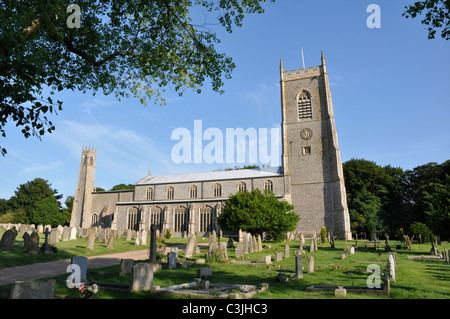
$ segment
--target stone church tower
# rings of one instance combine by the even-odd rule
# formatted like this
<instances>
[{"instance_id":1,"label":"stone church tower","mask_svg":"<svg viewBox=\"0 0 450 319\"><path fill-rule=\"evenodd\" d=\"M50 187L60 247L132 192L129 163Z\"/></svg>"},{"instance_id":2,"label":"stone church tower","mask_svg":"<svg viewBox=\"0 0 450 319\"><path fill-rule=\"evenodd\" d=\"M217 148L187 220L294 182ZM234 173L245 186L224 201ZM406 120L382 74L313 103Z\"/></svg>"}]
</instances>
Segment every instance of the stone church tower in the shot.
<instances>
[{"instance_id":1,"label":"stone church tower","mask_svg":"<svg viewBox=\"0 0 450 319\"><path fill-rule=\"evenodd\" d=\"M300 215L301 219L297 227L298 231L309 233L313 231L319 233L322 226L326 226L327 231L331 231L340 238L350 238L350 223L347 205L342 166L336 131L328 76L326 69L324 56L322 51L322 64L315 69L311 67L289 72L283 70L282 61L280 65L282 120L282 162L285 179L285 199L294 205L296 213Z\"/></svg>"},{"instance_id":2,"label":"stone church tower","mask_svg":"<svg viewBox=\"0 0 450 319\"><path fill-rule=\"evenodd\" d=\"M91 224L91 210L93 197L95 173L96 154L96 150L90 148L83 148L82 153L80 169L79 173L77 189L75 193L70 225L80 227L89 227Z\"/></svg>"}]
</instances>

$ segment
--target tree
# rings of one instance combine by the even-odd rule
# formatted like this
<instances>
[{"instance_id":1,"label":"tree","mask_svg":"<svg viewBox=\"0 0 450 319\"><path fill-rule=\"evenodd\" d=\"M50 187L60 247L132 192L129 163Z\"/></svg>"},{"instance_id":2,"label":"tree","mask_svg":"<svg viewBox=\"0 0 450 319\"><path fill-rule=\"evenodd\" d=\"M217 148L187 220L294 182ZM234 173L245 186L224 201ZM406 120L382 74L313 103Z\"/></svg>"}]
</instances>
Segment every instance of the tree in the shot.
<instances>
[{"instance_id":1,"label":"tree","mask_svg":"<svg viewBox=\"0 0 450 319\"><path fill-rule=\"evenodd\" d=\"M6 137L5 125L11 121L21 128L24 137L35 136L39 138L46 133L51 133L55 128L49 116L62 110L62 102L51 99L55 93L64 90L78 90L82 92L102 92L107 95L112 94L119 99L132 96L145 105L148 98L158 103L164 103L163 93L165 88L170 86L182 96L184 89L193 89L200 93L203 85L209 78L212 90L222 93L223 79L229 79L235 66L231 58L217 51L215 47L220 41L209 22L204 21L207 14L217 19L219 24L231 33L234 26L240 27L246 13L262 13L264 0L165 0L143 1L113 0L86 0L79 4L82 20L79 27L73 27L70 23L73 12L67 12L68 2L64 0L44 1L35 0L27 1L4 0L0 5L0 133ZM203 11L200 22L194 21L196 8ZM6 149L0 147L0 153L6 155Z\"/></svg>"},{"instance_id":2,"label":"tree","mask_svg":"<svg viewBox=\"0 0 450 319\"><path fill-rule=\"evenodd\" d=\"M421 23L428 26L428 39L434 39L437 31L442 28L441 33L441 37L447 40L450 40L450 1L446 0L426 0L424 1L417 1L413 4L405 7L407 10L402 14L407 18L415 18L421 14L425 14L425 16Z\"/></svg>"},{"instance_id":3,"label":"tree","mask_svg":"<svg viewBox=\"0 0 450 319\"><path fill-rule=\"evenodd\" d=\"M262 193L258 188L250 192L242 191L230 196L223 207L222 211L217 220L217 224L224 230L233 231L237 231L241 230L256 235L261 234L265 232L269 239L280 240L285 233L294 230L300 217L293 212L294 207L287 202L278 200L276 196L271 193Z\"/></svg>"},{"instance_id":4,"label":"tree","mask_svg":"<svg viewBox=\"0 0 450 319\"><path fill-rule=\"evenodd\" d=\"M36 178L31 181L26 182L25 184L21 184L16 190L14 195L10 198L9 203L12 211L15 212L19 210L25 212L25 218L20 222L25 223L30 223L30 216L32 212L34 212L37 203L43 199L49 197L54 197L59 209L61 205L60 205L59 201L62 197L62 195L57 195L58 191L51 188L51 184L46 180L41 178Z\"/></svg>"},{"instance_id":5,"label":"tree","mask_svg":"<svg viewBox=\"0 0 450 319\"><path fill-rule=\"evenodd\" d=\"M54 196L49 196L44 198L37 202L33 211L31 214L30 219L31 223L45 225L49 224L53 227L64 224L66 221L64 214L60 212L59 208L59 204Z\"/></svg>"},{"instance_id":6,"label":"tree","mask_svg":"<svg viewBox=\"0 0 450 319\"><path fill-rule=\"evenodd\" d=\"M123 190L133 190L135 189L135 185L133 184L127 184L121 183L123 184L119 184L114 186L110 189L110 191Z\"/></svg>"}]
</instances>

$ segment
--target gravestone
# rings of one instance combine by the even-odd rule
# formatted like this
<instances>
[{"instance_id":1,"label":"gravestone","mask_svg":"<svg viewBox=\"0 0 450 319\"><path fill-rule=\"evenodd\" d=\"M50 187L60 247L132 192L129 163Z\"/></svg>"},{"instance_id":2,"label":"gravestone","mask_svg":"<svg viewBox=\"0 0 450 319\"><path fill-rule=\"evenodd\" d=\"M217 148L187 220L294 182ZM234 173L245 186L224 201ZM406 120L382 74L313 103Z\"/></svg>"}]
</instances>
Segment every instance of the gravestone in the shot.
<instances>
[{"instance_id":1,"label":"gravestone","mask_svg":"<svg viewBox=\"0 0 450 319\"><path fill-rule=\"evenodd\" d=\"M312 236L310 239L310 247L309 252L314 252L315 246L314 242L314 238Z\"/></svg>"},{"instance_id":2,"label":"gravestone","mask_svg":"<svg viewBox=\"0 0 450 319\"><path fill-rule=\"evenodd\" d=\"M85 282L87 278L87 264L88 260L87 257L83 256L75 256L71 258L71 263L72 265L76 265L79 267L80 273L80 279L79 277L80 282Z\"/></svg>"},{"instance_id":3,"label":"gravestone","mask_svg":"<svg viewBox=\"0 0 450 319\"><path fill-rule=\"evenodd\" d=\"M3 234L0 245L0 251L8 251L13 249L15 241L15 239L17 235L17 230L16 232L14 228L8 230Z\"/></svg>"},{"instance_id":4,"label":"gravestone","mask_svg":"<svg viewBox=\"0 0 450 319\"><path fill-rule=\"evenodd\" d=\"M44 226L40 224L37 226L37 230L39 233L43 233L44 231Z\"/></svg>"},{"instance_id":5,"label":"gravestone","mask_svg":"<svg viewBox=\"0 0 450 319\"><path fill-rule=\"evenodd\" d=\"M228 260L228 256L227 247L226 243L222 242L220 243L219 244L220 253L221 259L222 261L226 261Z\"/></svg>"},{"instance_id":6,"label":"gravestone","mask_svg":"<svg viewBox=\"0 0 450 319\"><path fill-rule=\"evenodd\" d=\"M49 245L53 247L56 247L56 245L59 241L60 236L60 232L59 229L55 228L53 229L52 229L50 234L49 237Z\"/></svg>"},{"instance_id":7,"label":"gravestone","mask_svg":"<svg viewBox=\"0 0 450 319\"><path fill-rule=\"evenodd\" d=\"M76 227L71 227L70 230L70 240L76 240L76 237L77 231Z\"/></svg>"},{"instance_id":8,"label":"gravestone","mask_svg":"<svg viewBox=\"0 0 450 319\"><path fill-rule=\"evenodd\" d=\"M127 274L131 272L133 267L133 259L121 259L120 266L120 270L119 274Z\"/></svg>"},{"instance_id":9,"label":"gravestone","mask_svg":"<svg viewBox=\"0 0 450 319\"><path fill-rule=\"evenodd\" d=\"M305 249L306 245L304 234L302 233L300 236L300 251Z\"/></svg>"},{"instance_id":10,"label":"gravestone","mask_svg":"<svg viewBox=\"0 0 450 319\"><path fill-rule=\"evenodd\" d=\"M308 273L313 273L314 271L314 258L313 256L309 256L308 259Z\"/></svg>"},{"instance_id":11,"label":"gravestone","mask_svg":"<svg viewBox=\"0 0 450 319\"><path fill-rule=\"evenodd\" d=\"M337 287L339 288L335 289L335 296L338 297L346 297L346 289L342 287Z\"/></svg>"},{"instance_id":12,"label":"gravestone","mask_svg":"<svg viewBox=\"0 0 450 319\"><path fill-rule=\"evenodd\" d=\"M272 263L271 260L271 255L267 255L260 257L257 261L257 263L271 264Z\"/></svg>"},{"instance_id":13,"label":"gravestone","mask_svg":"<svg viewBox=\"0 0 450 319\"><path fill-rule=\"evenodd\" d=\"M355 248L356 247L352 246L350 248L350 252L349 250L350 255L353 255L355 252Z\"/></svg>"},{"instance_id":14,"label":"gravestone","mask_svg":"<svg viewBox=\"0 0 450 319\"><path fill-rule=\"evenodd\" d=\"M28 232L24 232L24 233L22 237L24 245L23 248L27 250L28 250L29 243L30 239L30 234Z\"/></svg>"},{"instance_id":15,"label":"gravestone","mask_svg":"<svg viewBox=\"0 0 450 319\"><path fill-rule=\"evenodd\" d=\"M106 248L109 249L114 249L114 243L116 236L117 231L115 230L111 230L110 235L108 239L108 243Z\"/></svg>"},{"instance_id":16,"label":"gravestone","mask_svg":"<svg viewBox=\"0 0 450 319\"><path fill-rule=\"evenodd\" d=\"M258 253L259 252L263 251L262 250L262 242L261 235L258 235L257 240Z\"/></svg>"},{"instance_id":17,"label":"gravestone","mask_svg":"<svg viewBox=\"0 0 450 319\"><path fill-rule=\"evenodd\" d=\"M388 265L390 280L394 282L396 281L395 276L395 262L393 254L389 254L388 261Z\"/></svg>"},{"instance_id":18,"label":"gravestone","mask_svg":"<svg viewBox=\"0 0 450 319\"><path fill-rule=\"evenodd\" d=\"M64 226L62 233L62 240L63 242L68 241L69 241L70 237L70 228L68 226Z\"/></svg>"},{"instance_id":19,"label":"gravestone","mask_svg":"<svg viewBox=\"0 0 450 319\"><path fill-rule=\"evenodd\" d=\"M243 252L244 254L248 254L249 252L249 246L247 233L244 233L243 238L244 236Z\"/></svg>"},{"instance_id":20,"label":"gravestone","mask_svg":"<svg viewBox=\"0 0 450 319\"><path fill-rule=\"evenodd\" d=\"M193 233L189 239L186 247L185 258L190 258L193 256L195 249L197 245L197 239L195 235Z\"/></svg>"},{"instance_id":21,"label":"gravestone","mask_svg":"<svg viewBox=\"0 0 450 319\"><path fill-rule=\"evenodd\" d=\"M148 235L146 230L143 230L141 233L141 245L147 245L147 235ZM155 231L155 235L157 238L157 235Z\"/></svg>"},{"instance_id":22,"label":"gravestone","mask_svg":"<svg viewBox=\"0 0 450 319\"><path fill-rule=\"evenodd\" d=\"M285 253L284 258L289 258L290 256L290 249L289 245L285 245Z\"/></svg>"},{"instance_id":23,"label":"gravestone","mask_svg":"<svg viewBox=\"0 0 450 319\"><path fill-rule=\"evenodd\" d=\"M132 269L131 276L129 288L130 292L141 291L149 291L153 283L153 269L150 263L142 263L135 265Z\"/></svg>"},{"instance_id":24,"label":"gravestone","mask_svg":"<svg viewBox=\"0 0 450 319\"><path fill-rule=\"evenodd\" d=\"M50 231L48 227L46 227L44 232L43 232L45 236L44 244L42 245L41 250L46 254L52 253L51 246L49 244L49 237Z\"/></svg>"},{"instance_id":25,"label":"gravestone","mask_svg":"<svg viewBox=\"0 0 450 319\"><path fill-rule=\"evenodd\" d=\"M177 257L175 252L169 252L167 256L168 256L168 268L171 269L175 269L176 267L176 265Z\"/></svg>"},{"instance_id":26,"label":"gravestone","mask_svg":"<svg viewBox=\"0 0 450 319\"><path fill-rule=\"evenodd\" d=\"M178 258L178 247L172 247L171 250L173 252L176 254L176 258Z\"/></svg>"},{"instance_id":27,"label":"gravestone","mask_svg":"<svg viewBox=\"0 0 450 319\"><path fill-rule=\"evenodd\" d=\"M212 267L210 266L206 267L200 268L197 270L197 273L196 278L205 279L207 277L213 276L212 275Z\"/></svg>"},{"instance_id":28,"label":"gravestone","mask_svg":"<svg viewBox=\"0 0 450 319\"><path fill-rule=\"evenodd\" d=\"M242 243L238 243L235 248L235 256L236 260L237 258L241 258L243 255L243 245Z\"/></svg>"},{"instance_id":29,"label":"gravestone","mask_svg":"<svg viewBox=\"0 0 450 319\"><path fill-rule=\"evenodd\" d=\"M300 255L296 255L295 258L295 277L298 278L303 278L302 271L302 256Z\"/></svg>"},{"instance_id":30,"label":"gravestone","mask_svg":"<svg viewBox=\"0 0 450 319\"><path fill-rule=\"evenodd\" d=\"M33 231L30 236L30 238L28 244L28 254L33 255L37 254L39 251L39 236L38 232L34 231Z\"/></svg>"},{"instance_id":31,"label":"gravestone","mask_svg":"<svg viewBox=\"0 0 450 319\"><path fill-rule=\"evenodd\" d=\"M23 282L24 281L15 282L12 289L10 293L10 299L53 299L56 280L49 280L45 281L41 281Z\"/></svg>"},{"instance_id":32,"label":"gravestone","mask_svg":"<svg viewBox=\"0 0 450 319\"><path fill-rule=\"evenodd\" d=\"M282 253L280 252L275 252L274 255L274 261L277 262L282 260Z\"/></svg>"},{"instance_id":33,"label":"gravestone","mask_svg":"<svg viewBox=\"0 0 450 319\"><path fill-rule=\"evenodd\" d=\"M138 246L141 244L141 235L140 231L137 231L136 234L135 241L135 245Z\"/></svg>"},{"instance_id":34,"label":"gravestone","mask_svg":"<svg viewBox=\"0 0 450 319\"><path fill-rule=\"evenodd\" d=\"M128 229L126 235L126 241L131 241L132 239L132 230Z\"/></svg>"},{"instance_id":35,"label":"gravestone","mask_svg":"<svg viewBox=\"0 0 450 319\"><path fill-rule=\"evenodd\" d=\"M86 248L90 250L94 250L95 242L95 236L96 238L95 232L95 228L93 227L92 226L89 232L88 239L88 243Z\"/></svg>"},{"instance_id":36,"label":"gravestone","mask_svg":"<svg viewBox=\"0 0 450 319\"><path fill-rule=\"evenodd\" d=\"M149 262L152 264L156 264L157 260L157 256L156 237L156 225L152 224L150 228L150 251Z\"/></svg>"}]
</instances>

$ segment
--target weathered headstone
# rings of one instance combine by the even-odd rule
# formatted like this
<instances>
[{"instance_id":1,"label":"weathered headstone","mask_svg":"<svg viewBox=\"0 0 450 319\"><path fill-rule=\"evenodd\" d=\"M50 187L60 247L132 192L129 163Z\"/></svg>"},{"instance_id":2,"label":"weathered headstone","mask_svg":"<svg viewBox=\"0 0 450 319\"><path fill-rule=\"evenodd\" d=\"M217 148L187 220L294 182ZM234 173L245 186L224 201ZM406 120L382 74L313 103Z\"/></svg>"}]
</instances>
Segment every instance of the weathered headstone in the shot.
<instances>
[{"instance_id":1,"label":"weathered headstone","mask_svg":"<svg viewBox=\"0 0 450 319\"><path fill-rule=\"evenodd\" d=\"M169 252L167 256L168 256L168 268L171 269L175 269L176 267L176 263L177 259L176 254L175 252Z\"/></svg>"},{"instance_id":2,"label":"weathered headstone","mask_svg":"<svg viewBox=\"0 0 450 319\"><path fill-rule=\"evenodd\" d=\"M28 254L33 255L37 254L39 251L39 236L38 232L34 231L33 231L30 236L30 238L28 244Z\"/></svg>"},{"instance_id":3,"label":"weathered headstone","mask_svg":"<svg viewBox=\"0 0 450 319\"><path fill-rule=\"evenodd\" d=\"M204 279L204 278L212 276L212 267L210 266L206 267L200 268L197 270L197 272L196 278L199 278Z\"/></svg>"},{"instance_id":4,"label":"weathered headstone","mask_svg":"<svg viewBox=\"0 0 450 319\"><path fill-rule=\"evenodd\" d=\"M96 237L95 232L95 228L93 227L91 227L88 237L88 243L86 248L90 250L94 250L95 246L95 239Z\"/></svg>"},{"instance_id":5,"label":"weathered headstone","mask_svg":"<svg viewBox=\"0 0 450 319\"><path fill-rule=\"evenodd\" d=\"M24 245L23 248L27 250L28 250L29 243L30 239L30 234L28 232L24 232L24 233L22 237Z\"/></svg>"},{"instance_id":6,"label":"weathered headstone","mask_svg":"<svg viewBox=\"0 0 450 319\"><path fill-rule=\"evenodd\" d=\"M13 249L15 241L15 239L17 235L17 230L16 232L14 228L8 230L3 234L0 245L0 251L8 251Z\"/></svg>"},{"instance_id":7,"label":"weathered headstone","mask_svg":"<svg viewBox=\"0 0 450 319\"><path fill-rule=\"evenodd\" d=\"M132 269L129 289L131 292L140 291L149 291L153 283L153 267L148 263L142 263L135 265Z\"/></svg>"},{"instance_id":8,"label":"weathered headstone","mask_svg":"<svg viewBox=\"0 0 450 319\"><path fill-rule=\"evenodd\" d=\"M56 280L49 280L45 281L40 281L24 282L20 281L14 283L13 287L10 293L10 299L53 299Z\"/></svg>"},{"instance_id":9,"label":"weathered headstone","mask_svg":"<svg viewBox=\"0 0 450 319\"><path fill-rule=\"evenodd\" d=\"M342 287L337 287L339 288L335 289L335 296L338 297L346 297L346 289Z\"/></svg>"},{"instance_id":10,"label":"weathered headstone","mask_svg":"<svg viewBox=\"0 0 450 319\"><path fill-rule=\"evenodd\" d=\"M49 244L49 240L50 228L46 227L44 232L43 232L45 236L44 244L42 245L41 249L44 253L49 254L47 253L52 253L51 246Z\"/></svg>"},{"instance_id":11,"label":"weathered headstone","mask_svg":"<svg viewBox=\"0 0 450 319\"><path fill-rule=\"evenodd\" d=\"M272 263L271 260L271 255L267 255L260 257L257 261L257 263L271 264Z\"/></svg>"},{"instance_id":12,"label":"weathered headstone","mask_svg":"<svg viewBox=\"0 0 450 319\"><path fill-rule=\"evenodd\" d=\"M56 245L59 241L60 235L60 230L58 228L54 228L53 230L52 228L49 238L49 245L53 247L56 247Z\"/></svg>"},{"instance_id":13,"label":"weathered headstone","mask_svg":"<svg viewBox=\"0 0 450 319\"><path fill-rule=\"evenodd\" d=\"M147 245L147 235L148 235L146 230L142 230L141 235L141 245ZM155 231L155 235L157 238L157 235Z\"/></svg>"},{"instance_id":14,"label":"weathered headstone","mask_svg":"<svg viewBox=\"0 0 450 319\"><path fill-rule=\"evenodd\" d=\"M44 231L44 226L40 224L37 226L37 230L39 233L43 233Z\"/></svg>"},{"instance_id":15,"label":"weathered headstone","mask_svg":"<svg viewBox=\"0 0 450 319\"><path fill-rule=\"evenodd\" d=\"M295 274L296 278L303 278L302 271L302 256L300 255L296 255L295 258Z\"/></svg>"},{"instance_id":16,"label":"weathered headstone","mask_svg":"<svg viewBox=\"0 0 450 319\"><path fill-rule=\"evenodd\" d=\"M308 273L313 273L314 271L314 258L313 256L309 256L308 259Z\"/></svg>"},{"instance_id":17,"label":"weathered headstone","mask_svg":"<svg viewBox=\"0 0 450 319\"><path fill-rule=\"evenodd\" d=\"M71 258L71 263L72 265L76 265L79 267L80 273L79 272L80 277L79 278L80 282L85 282L87 277L87 265L88 261L87 257L83 256L75 256Z\"/></svg>"},{"instance_id":18,"label":"weathered headstone","mask_svg":"<svg viewBox=\"0 0 450 319\"><path fill-rule=\"evenodd\" d=\"M128 229L126 235L126 241L131 241L132 239L132 234L133 234L132 230Z\"/></svg>"},{"instance_id":19,"label":"weathered headstone","mask_svg":"<svg viewBox=\"0 0 450 319\"><path fill-rule=\"evenodd\" d=\"M69 241L70 237L70 228L68 226L64 226L62 233L62 240L63 242L68 241Z\"/></svg>"},{"instance_id":20,"label":"weathered headstone","mask_svg":"<svg viewBox=\"0 0 450 319\"><path fill-rule=\"evenodd\" d=\"M285 251L284 258L289 258L290 256L290 249L289 245L285 245Z\"/></svg>"},{"instance_id":21,"label":"weathered headstone","mask_svg":"<svg viewBox=\"0 0 450 319\"><path fill-rule=\"evenodd\" d=\"M120 274L127 274L131 272L133 267L133 259L121 259L120 266Z\"/></svg>"},{"instance_id":22,"label":"weathered headstone","mask_svg":"<svg viewBox=\"0 0 450 319\"><path fill-rule=\"evenodd\" d=\"M262 240L260 235L258 235L257 238L257 242L258 252L261 252L262 250Z\"/></svg>"},{"instance_id":23,"label":"weathered headstone","mask_svg":"<svg viewBox=\"0 0 450 319\"><path fill-rule=\"evenodd\" d=\"M152 224L150 228L150 249L149 262L152 264L156 264L157 262L157 257L156 236L156 229L157 229L156 225Z\"/></svg>"},{"instance_id":24,"label":"weathered headstone","mask_svg":"<svg viewBox=\"0 0 450 319\"><path fill-rule=\"evenodd\" d=\"M114 243L116 236L117 230L111 230L110 235L107 242L107 247L105 248L110 249L114 249Z\"/></svg>"},{"instance_id":25,"label":"weathered headstone","mask_svg":"<svg viewBox=\"0 0 450 319\"><path fill-rule=\"evenodd\" d=\"M70 240L76 240L77 228L75 227L70 227Z\"/></svg>"},{"instance_id":26,"label":"weathered headstone","mask_svg":"<svg viewBox=\"0 0 450 319\"><path fill-rule=\"evenodd\" d=\"M310 247L309 252L314 252L315 250L314 238L312 236L310 239Z\"/></svg>"},{"instance_id":27,"label":"weathered headstone","mask_svg":"<svg viewBox=\"0 0 450 319\"><path fill-rule=\"evenodd\" d=\"M282 253L280 252L275 252L274 255L274 261L277 262L282 260Z\"/></svg>"},{"instance_id":28,"label":"weathered headstone","mask_svg":"<svg viewBox=\"0 0 450 319\"><path fill-rule=\"evenodd\" d=\"M389 254L388 261L389 267L388 265L390 280L392 280L394 282L396 281L395 276L395 260L393 254Z\"/></svg>"},{"instance_id":29,"label":"weathered headstone","mask_svg":"<svg viewBox=\"0 0 450 319\"><path fill-rule=\"evenodd\" d=\"M237 258L241 258L243 255L243 245L242 243L238 243L235 248L235 256L236 260Z\"/></svg>"},{"instance_id":30,"label":"weathered headstone","mask_svg":"<svg viewBox=\"0 0 450 319\"><path fill-rule=\"evenodd\" d=\"M195 235L194 234L190 236L187 244L185 254L185 258L190 258L193 256L195 249L197 245L197 239Z\"/></svg>"}]
</instances>

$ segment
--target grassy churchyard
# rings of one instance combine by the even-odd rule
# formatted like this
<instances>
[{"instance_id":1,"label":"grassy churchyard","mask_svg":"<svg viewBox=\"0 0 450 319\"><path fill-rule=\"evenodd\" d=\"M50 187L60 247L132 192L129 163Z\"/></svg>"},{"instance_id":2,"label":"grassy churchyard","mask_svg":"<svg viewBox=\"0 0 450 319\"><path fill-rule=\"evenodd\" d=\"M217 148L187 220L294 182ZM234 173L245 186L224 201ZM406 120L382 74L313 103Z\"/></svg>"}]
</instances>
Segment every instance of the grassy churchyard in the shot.
<instances>
[{"instance_id":1,"label":"grassy churchyard","mask_svg":"<svg viewBox=\"0 0 450 319\"><path fill-rule=\"evenodd\" d=\"M340 258L344 251L345 241L337 240L333 249L328 242L322 243L318 239L318 250L309 253L309 238L306 242L307 248L302 256L303 279L288 277L295 274L295 256L299 246L299 240L274 243L263 242L264 251L251 253L235 260L235 249L228 249L228 262L208 262L196 265L195 260L204 259L208 248L199 244L200 254L188 259L192 264L185 268L178 265L176 269L169 269L164 263L161 270L154 272L153 285L165 287L194 281L198 269L210 265L212 269L212 275L208 280L212 283L220 283L258 285L268 283L269 289L256 295L255 299L336 299L334 290L327 291L323 290L313 291L306 289L312 286L338 286L367 288L367 281L372 272L367 272L369 266L378 265L382 275L388 272L388 253L384 251L384 239L378 249L364 248L364 240L359 240L354 255L347 254L345 259ZM407 249L405 244L397 241L389 241L389 245L396 254L396 281L390 283L390 296L361 292L347 292L346 299L450 299L450 265L442 259L430 259L415 260L406 258L410 256L430 256L431 243L420 244L413 242L411 252ZM26 264L70 258L74 256L91 256L140 249L149 248L150 237L147 241L147 246L135 246L134 241L128 241L124 238L115 239L114 250L106 249L106 245L96 240L94 251L86 250L87 238L79 238L75 240L56 243L57 251L53 254L28 255L23 248L23 239L18 235L12 251L0 251L0 268L11 267ZM97 282L121 284L126 287L130 282L130 274L119 274L120 266L116 265L100 269L88 270L87 279ZM96 299L179 298L174 296L152 294L148 292L129 292L120 290L101 289L91 297ZM80 294L76 288L69 289L66 284L69 273L51 278L56 279L55 298L79 298ZM160 246L186 244L188 239L170 238L156 244ZM274 262L274 252L282 252L284 257L285 245L289 245L290 257ZM0 286L0 298L8 299L12 284ZM272 255L272 264L251 263L265 255ZM314 256L314 273L308 273L308 256ZM275 281L275 277L283 271L283 276L288 278L287 282ZM445 249L450 249L450 244L445 242L436 248L441 252ZM197 243L208 243L208 238L199 238ZM179 250L179 260L183 260L184 251ZM348 247L355 245L355 241L348 241ZM44 240L45 235L41 234L40 246ZM396 245L401 245L402 249L396 249ZM0 231L1 237L4 231Z\"/></svg>"}]
</instances>

